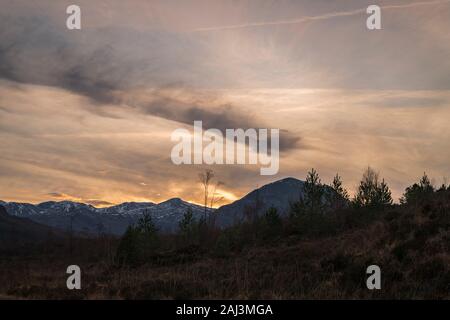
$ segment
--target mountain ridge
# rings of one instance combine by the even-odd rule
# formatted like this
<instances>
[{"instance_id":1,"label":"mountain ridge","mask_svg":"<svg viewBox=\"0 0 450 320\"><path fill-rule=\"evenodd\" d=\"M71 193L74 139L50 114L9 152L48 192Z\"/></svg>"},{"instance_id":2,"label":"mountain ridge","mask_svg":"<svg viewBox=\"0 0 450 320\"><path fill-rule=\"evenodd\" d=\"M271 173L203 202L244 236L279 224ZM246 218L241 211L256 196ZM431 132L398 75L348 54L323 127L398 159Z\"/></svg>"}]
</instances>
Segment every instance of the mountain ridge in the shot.
<instances>
[{"instance_id":1,"label":"mountain ridge","mask_svg":"<svg viewBox=\"0 0 450 320\"><path fill-rule=\"evenodd\" d=\"M7 248L17 248L25 245L36 244L49 239L50 238L60 238L64 236L63 233L59 232L48 226L34 222L30 219L13 216L9 214L4 206L4 202L0 202L0 250Z\"/></svg>"},{"instance_id":2,"label":"mountain ridge","mask_svg":"<svg viewBox=\"0 0 450 320\"><path fill-rule=\"evenodd\" d=\"M192 209L195 218L199 218L204 212L204 207L190 203L179 198L172 198L157 204L150 202L126 202L113 206L102 208L97 208L91 205L78 202L66 201L46 201L35 205L27 203L11 202L2 201L0 204L4 206L10 215L21 218L27 218L35 222L65 231L72 230L76 232L95 234L104 233L120 235L123 234L128 226L137 222L144 212L148 212L154 219L155 223L160 230L167 232L174 232L180 220L188 208Z\"/></svg>"},{"instance_id":3,"label":"mountain ridge","mask_svg":"<svg viewBox=\"0 0 450 320\"><path fill-rule=\"evenodd\" d=\"M174 197L158 203L148 202L126 202L102 208L97 208L89 204L65 200L61 201L47 201L36 204L13 202L0 202L11 215L30 219L35 222L66 231L70 229L79 232L96 234L106 233L122 235L128 226L137 222L144 212L150 213L157 227L164 232L175 232L187 208L192 210L194 219L199 219L204 216L204 207L184 200L178 197ZM281 215L286 214L291 203L299 199L303 191L304 181L291 177L287 177L282 179L271 182L251 191L241 198L229 204L224 205L216 209L207 208L208 212L217 212L217 227L226 227L245 218L245 211L253 207L258 215L271 207L275 207Z\"/></svg>"}]
</instances>

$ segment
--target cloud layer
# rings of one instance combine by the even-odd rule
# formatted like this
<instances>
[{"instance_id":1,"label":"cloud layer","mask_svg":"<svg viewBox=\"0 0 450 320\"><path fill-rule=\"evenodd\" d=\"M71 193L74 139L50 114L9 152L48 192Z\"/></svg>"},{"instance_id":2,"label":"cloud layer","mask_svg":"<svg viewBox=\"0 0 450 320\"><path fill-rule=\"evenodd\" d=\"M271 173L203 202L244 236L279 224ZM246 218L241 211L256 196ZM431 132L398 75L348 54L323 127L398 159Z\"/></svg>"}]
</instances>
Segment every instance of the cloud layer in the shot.
<instances>
[{"instance_id":1,"label":"cloud layer","mask_svg":"<svg viewBox=\"0 0 450 320\"><path fill-rule=\"evenodd\" d=\"M229 200L277 177L291 175L303 178L310 167L317 167L327 181L337 170L342 173L350 189L354 189L361 170L369 164L379 168L392 185L396 195L425 170L439 179L450 174L448 158L450 91L450 1L381 1L383 30L371 32L365 28L365 9L372 1L349 0L332 3L328 1L251 0L247 1L207 0L173 1L79 1L83 16L82 31L70 31L65 28L65 8L71 1L17 1L3 2L0 18L0 141L2 148L0 159L0 198L7 200L40 201L48 199L78 199L99 205L129 200L158 201L177 195L200 203L201 191L197 189L196 176L203 167L176 167L170 161L170 132L179 127L189 128L195 120L202 120L205 128L281 128L281 174L271 178L260 178L257 167L245 166L215 167Z\"/></svg>"}]
</instances>

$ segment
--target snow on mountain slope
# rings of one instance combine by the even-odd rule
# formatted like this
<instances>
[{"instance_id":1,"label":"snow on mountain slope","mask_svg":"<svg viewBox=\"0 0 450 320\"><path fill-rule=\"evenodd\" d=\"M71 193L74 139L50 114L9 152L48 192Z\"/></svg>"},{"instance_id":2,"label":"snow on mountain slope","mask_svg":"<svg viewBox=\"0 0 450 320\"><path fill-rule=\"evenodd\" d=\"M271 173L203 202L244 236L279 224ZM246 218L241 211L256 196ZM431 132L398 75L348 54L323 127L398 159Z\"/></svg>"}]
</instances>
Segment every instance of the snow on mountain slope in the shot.
<instances>
[{"instance_id":1,"label":"snow on mountain slope","mask_svg":"<svg viewBox=\"0 0 450 320\"><path fill-rule=\"evenodd\" d=\"M192 210L194 218L198 220L205 215L204 207L187 202L179 198L173 198L158 204L147 202L128 202L105 208L96 208L87 204L68 201L55 202L53 201L45 202L35 205L23 203L7 202L1 203L11 215L28 218L36 222L67 231L71 229L75 231L95 234L106 233L119 235L123 234L128 226L137 222L144 212L150 213L157 227L164 232L173 232L177 230L179 223L188 209ZM294 178L286 178L266 185L251 192L239 200L213 211L217 216L216 222L218 227L227 227L245 218L245 210L257 208L259 215L273 205L282 216L287 213L291 203L299 200L303 192L304 182ZM208 210L208 214L212 211Z\"/></svg>"},{"instance_id":2,"label":"snow on mountain slope","mask_svg":"<svg viewBox=\"0 0 450 320\"><path fill-rule=\"evenodd\" d=\"M154 206L155 206L155 204L151 202L126 202L121 204L109 207L96 209L97 213L112 214L127 214L129 215L142 214L144 210L148 209Z\"/></svg>"},{"instance_id":3,"label":"snow on mountain slope","mask_svg":"<svg viewBox=\"0 0 450 320\"><path fill-rule=\"evenodd\" d=\"M91 205L69 201L62 201L58 202L52 201L44 202L37 205L24 203L8 202L1 202L9 214L18 217L28 218L36 222L66 231L73 229L74 232L79 232L95 234L104 233L122 235L128 226L137 222L144 212L148 212L153 218L155 223L160 230L167 232L174 232L178 227L179 222L188 208L192 209L195 218L200 218L204 211L203 207L186 202L178 198L174 198L163 202L159 204L155 204L150 202L128 202L105 208L96 208Z\"/></svg>"}]
</instances>

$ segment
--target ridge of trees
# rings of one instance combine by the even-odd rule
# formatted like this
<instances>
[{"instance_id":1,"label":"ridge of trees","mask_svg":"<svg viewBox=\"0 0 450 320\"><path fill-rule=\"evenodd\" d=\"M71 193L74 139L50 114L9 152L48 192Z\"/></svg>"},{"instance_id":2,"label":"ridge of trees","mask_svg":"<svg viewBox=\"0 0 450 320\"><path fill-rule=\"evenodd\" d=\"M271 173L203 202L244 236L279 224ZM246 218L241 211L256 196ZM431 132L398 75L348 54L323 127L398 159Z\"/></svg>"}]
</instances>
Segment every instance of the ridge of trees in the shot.
<instances>
[{"instance_id":1,"label":"ridge of trees","mask_svg":"<svg viewBox=\"0 0 450 320\"><path fill-rule=\"evenodd\" d=\"M436 194L450 192L450 185L445 184L435 189L425 172L419 181L406 188L399 205L393 203L392 194L387 182L372 167L366 167L353 198L344 186L341 176L337 172L329 185L323 184L317 171L313 168L308 172L298 201L292 203L287 216L282 217L276 207L271 207L261 214L244 212L246 220L221 231L215 224L215 213L207 208L213 205L216 189L221 183L214 185L212 193L209 188L214 175L212 170L200 175L200 181L205 192L205 212L199 219L195 219L192 210L188 208L179 223L177 234L173 235L170 241L162 246L161 236L149 213L145 212L136 225L129 226L119 244L116 256L117 263L135 265L149 261L156 256L161 247L184 251L207 252L220 256L224 256L231 252L242 250L247 245L270 242L291 235L302 237L332 235L344 229L353 228L371 222L380 214L398 206L415 206L424 205ZM255 211L260 205L245 209Z\"/></svg>"}]
</instances>

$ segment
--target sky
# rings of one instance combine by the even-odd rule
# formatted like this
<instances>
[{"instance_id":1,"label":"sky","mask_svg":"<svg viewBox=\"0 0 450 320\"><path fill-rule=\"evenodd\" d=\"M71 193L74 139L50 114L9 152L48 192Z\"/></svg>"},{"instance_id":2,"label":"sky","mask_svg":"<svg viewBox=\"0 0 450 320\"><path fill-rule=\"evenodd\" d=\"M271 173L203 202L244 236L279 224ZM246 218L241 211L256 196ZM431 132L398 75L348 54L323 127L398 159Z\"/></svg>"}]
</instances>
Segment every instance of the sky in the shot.
<instances>
[{"instance_id":1,"label":"sky","mask_svg":"<svg viewBox=\"0 0 450 320\"><path fill-rule=\"evenodd\" d=\"M176 196L197 203L202 203L202 189L198 182L198 173L208 168L215 171L215 181L224 182L217 188L224 205L263 185L288 176L304 179L310 167L317 168L323 183L329 183L338 171L346 187L353 194L365 167L371 165L386 179L396 199L426 171L437 186L450 179L450 1L362 0L246 0L76 1L81 9L82 30L68 30L66 9L73 1L52 1L0 0L0 200L30 202L70 200L105 206L128 201L160 202ZM256 165L174 165L169 157L172 149L171 133L178 128L192 129L194 120L202 120L204 128L280 128L280 169L276 176L261 176ZM382 7L382 30L366 29L366 8L373 3Z\"/></svg>"}]
</instances>

